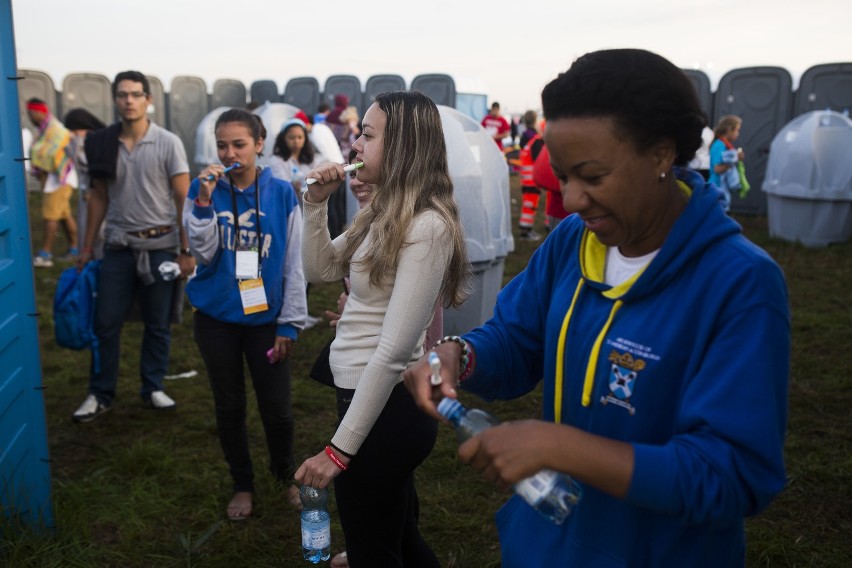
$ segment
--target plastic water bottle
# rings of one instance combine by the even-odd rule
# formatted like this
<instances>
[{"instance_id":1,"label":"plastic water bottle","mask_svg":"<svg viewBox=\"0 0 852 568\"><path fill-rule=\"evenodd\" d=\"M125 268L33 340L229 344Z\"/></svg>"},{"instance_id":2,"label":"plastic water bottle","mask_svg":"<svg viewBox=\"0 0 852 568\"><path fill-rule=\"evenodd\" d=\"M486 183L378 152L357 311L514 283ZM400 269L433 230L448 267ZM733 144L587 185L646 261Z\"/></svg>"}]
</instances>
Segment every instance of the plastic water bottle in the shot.
<instances>
[{"instance_id":1,"label":"plastic water bottle","mask_svg":"<svg viewBox=\"0 0 852 568\"><path fill-rule=\"evenodd\" d=\"M300 497L303 508L301 515L301 525L303 558L314 564L330 559L331 541L330 516L327 509L328 499L328 488L320 489L303 484L300 489Z\"/></svg>"},{"instance_id":2,"label":"plastic water bottle","mask_svg":"<svg viewBox=\"0 0 852 568\"><path fill-rule=\"evenodd\" d=\"M557 524L562 524L582 497L582 489L570 476L545 468L533 476L522 480L514 486L515 492L540 514ZM484 430L498 424L499 420L484 411L477 409L467 409L455 399L445 398L440 401L437 411L455 427L460 441L464 441Z\"/></svg>"}]
</instances>

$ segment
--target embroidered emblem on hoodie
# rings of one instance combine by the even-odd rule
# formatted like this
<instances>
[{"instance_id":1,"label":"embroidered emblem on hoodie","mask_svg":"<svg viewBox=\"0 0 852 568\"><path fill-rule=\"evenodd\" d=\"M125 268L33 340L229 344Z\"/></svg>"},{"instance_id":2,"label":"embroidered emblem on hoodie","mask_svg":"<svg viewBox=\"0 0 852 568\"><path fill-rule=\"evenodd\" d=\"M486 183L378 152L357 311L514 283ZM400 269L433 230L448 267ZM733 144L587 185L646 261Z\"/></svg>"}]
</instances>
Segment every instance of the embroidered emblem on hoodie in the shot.
<instances>
[{"instance_id":1,"label":"embroidered emblem on hoodie","mask_svg":"<svg viewBox=\"0 0 852 568\"><path fill-rule=\"evenodd\" d=\"M613 349L608 358L611 364L608 385L611 393L601 397L600 401L602 405L613 404L627 410L630 415L635 415L636 409L630 402L635 384L640 372L645 368L646 362L642 359L636 359L628 352L620 354Z\"/></svg>"}]
</instances>

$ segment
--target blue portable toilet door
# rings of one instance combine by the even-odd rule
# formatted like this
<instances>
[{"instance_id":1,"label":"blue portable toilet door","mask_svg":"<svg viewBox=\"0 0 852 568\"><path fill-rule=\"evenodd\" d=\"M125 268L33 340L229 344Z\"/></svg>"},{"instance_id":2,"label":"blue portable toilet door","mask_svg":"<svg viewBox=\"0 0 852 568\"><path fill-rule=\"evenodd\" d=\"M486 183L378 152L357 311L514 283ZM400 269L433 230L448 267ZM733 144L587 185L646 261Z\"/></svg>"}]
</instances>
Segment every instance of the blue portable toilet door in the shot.
<instances>
[{"instance_id":1,"label":"blue portable toilet door","mask_svg":"<svg viewBox=\"0 0 852 568\"><path fill-rule=\"evenodd\" d=\"M731 212L765 215L767 209L766 196L760 189L764 178L770 147L775 134L789 121L792 110L792 78L787 70L779 67L752 67L732 70L723 76L716 91L715 100L714 121L718 121L723 115L738 115L743 121L742 131L736 145L744 149L746 174L752 189L744 200L736 195L732 196Z\"/></svg>"},{"instance_id":2,"label":"blue portable toilet door","mask_svg":"<svg viewBox=\"0 0 852 568\"><path fill-rule=\"evenodd\" d=\"M852 63L839 63L818 65L811 67L802 75L796 96L795 117L814 110L822 110L829 109L839 112L846 110L852 110Z\"/></svg>"},{"instance_id":3,"label":"blue portable toilet door","mask_svg":"<svg viewBox=\"0 0 852 568\"><path fill-rule=\"evenodd\" d=\"M10 0L0 0L0 126L0 489L0 515L37 528L48 528L54 525L51 497L51 485L36 313L36 306L30 246L31 238L24 173L21 127L19 116L15 47Z\"/></svg>"}]
</instances>

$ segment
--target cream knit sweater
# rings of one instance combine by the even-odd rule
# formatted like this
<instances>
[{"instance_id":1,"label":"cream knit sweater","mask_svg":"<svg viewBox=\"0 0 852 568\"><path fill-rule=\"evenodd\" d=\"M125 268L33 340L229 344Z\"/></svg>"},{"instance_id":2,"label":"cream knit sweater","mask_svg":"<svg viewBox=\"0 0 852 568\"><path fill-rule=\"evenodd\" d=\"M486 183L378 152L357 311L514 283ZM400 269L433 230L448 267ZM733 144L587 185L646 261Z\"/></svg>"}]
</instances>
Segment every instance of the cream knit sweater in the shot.
<instances>
[{"instance_id":1,"label":"cream knit sweater","mask_svg":"<svg viewBox=\"0 0 852 568\"><path fill-rule=\"evenodd\" d=\"M353 400L332 440L333 444L349 454L356 454L382 410L396 384L402 380L402 373L407 366L422 357L424 337L433 315L436 301L452 254L452 240L443 220L435 211L425 211L416 217L409 228L405 245L400 252L396 273L387 275L382 285L377 288L369 283L369 274L358 268L357 260L363 258L372 236L371 231L355 252L351 266L341 260L346 241L346 232L331 242L327 226L327 202L313 203L303 200L304 220L302 246L302 257L306 279L310 282L333 282L349 274L351 282L350 292L331 347L330 362L335 384L340 388L355 389Z\"/></svg>"}]
</instances>

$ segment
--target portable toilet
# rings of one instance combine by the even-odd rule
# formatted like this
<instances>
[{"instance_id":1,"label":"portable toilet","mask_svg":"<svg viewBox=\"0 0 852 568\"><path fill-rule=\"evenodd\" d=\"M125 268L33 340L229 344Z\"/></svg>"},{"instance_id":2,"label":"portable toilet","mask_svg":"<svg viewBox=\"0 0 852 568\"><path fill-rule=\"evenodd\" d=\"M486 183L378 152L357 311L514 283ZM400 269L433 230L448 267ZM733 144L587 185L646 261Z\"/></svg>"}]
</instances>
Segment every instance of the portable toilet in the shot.
<instances>
[{"instance_id":1,"label":"portable toilet","mask_svg":"<svg viewBox=\"0 0 852 568\"><path fill-rule=\"evenodd\" d=\"M460 308L444 309L444 334L461 334L484 323L492 315L497 295L502 286L506 255L515 249L511 231L511 217L508 167L502 154L486 131L477 121L456 109L438 104L448 152L448 168L453 181L455 198L458 204L473 273L470 298Z\"/></svg>"},{"instance_id":2,"label":"portable toilet","mask_svg":"<svg viewBox=\"0 0 852 568\"><path fill-rule=\"evenodd\" d=\"M768 198L768 222L770 235L792 241L799 241L807 247L821 247L829 244L848 241L852 235L852 122L846 115L829 110L807 112L788 123L773 139L765 177L762 187Z\"/></svg>"},{"instance_id":3,"label":"portable toilet","mask_svg":"<svg viewBox=\"0 0 852 568\"><path fill-rule=\"evenodd\" d=\"M4 527L28 526L38 531L55 527L51 495L51 475L45 411L43 378L39 352L38 319L30 245L31 237L27 200L18 102L19 94L16 78L15 44L10 0L0 0L0 69L7 80L0 81L0 489L0 514ZM0 543L8 535L2 533Z\"/></svg>"}]
</instances>

